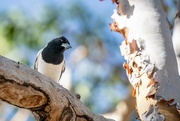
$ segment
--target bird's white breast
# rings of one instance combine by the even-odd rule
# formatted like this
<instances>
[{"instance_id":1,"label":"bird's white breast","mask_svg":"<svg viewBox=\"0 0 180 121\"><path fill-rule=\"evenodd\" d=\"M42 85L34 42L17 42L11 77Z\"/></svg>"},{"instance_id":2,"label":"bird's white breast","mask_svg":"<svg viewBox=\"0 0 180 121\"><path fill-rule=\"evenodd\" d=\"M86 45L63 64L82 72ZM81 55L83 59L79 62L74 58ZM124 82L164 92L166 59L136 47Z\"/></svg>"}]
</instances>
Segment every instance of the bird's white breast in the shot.
<instances>
[{"instance_id":1,"label":"bird's white breast","mask_svg":"<svg viewBox=\"0 0 180 121\"><path fill-rule=\"evenodd\" d=\"M55 81L58 82L59 81L62 69L63 68L64 60L63 61L61 64L57 65L51 64L52 63L47 63L42 59L42 55L40 53L40 55L37 61L38 61L38 71L43 74L51 78Z\"/></svg>"}]
</instances>

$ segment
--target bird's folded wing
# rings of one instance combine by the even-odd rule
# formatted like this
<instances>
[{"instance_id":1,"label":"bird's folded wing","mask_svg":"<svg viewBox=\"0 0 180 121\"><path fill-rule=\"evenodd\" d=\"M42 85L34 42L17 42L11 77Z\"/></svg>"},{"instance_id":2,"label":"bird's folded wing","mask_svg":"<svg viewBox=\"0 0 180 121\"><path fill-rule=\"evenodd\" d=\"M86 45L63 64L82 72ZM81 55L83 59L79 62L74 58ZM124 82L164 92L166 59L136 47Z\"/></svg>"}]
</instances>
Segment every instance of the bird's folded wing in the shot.
<instances>
[{"instance_id":1,"label":"bird's folded wing","mask_svg":"<svg viewBox=\"0 0 180 121\"><path fill-rule=\"evenodd\" d=\"M59 78L58 83L60 81L61 77L65 70L66 65L65 67L65 61L63 61L62 64L62 68Z\"/></svg>"},{"instance_id":2,"label":"bird's folded wing","mask_svg":"<svg viewBox=\"0 0 180 121\"><path fill-rule=\"evenodd\" d=\"M39 52L37 54L36 59L34 65L34 69L37 70L38 70L38 60L40 57L40 55L43 49L39 50Z\"/></svg>"}]
</instances>

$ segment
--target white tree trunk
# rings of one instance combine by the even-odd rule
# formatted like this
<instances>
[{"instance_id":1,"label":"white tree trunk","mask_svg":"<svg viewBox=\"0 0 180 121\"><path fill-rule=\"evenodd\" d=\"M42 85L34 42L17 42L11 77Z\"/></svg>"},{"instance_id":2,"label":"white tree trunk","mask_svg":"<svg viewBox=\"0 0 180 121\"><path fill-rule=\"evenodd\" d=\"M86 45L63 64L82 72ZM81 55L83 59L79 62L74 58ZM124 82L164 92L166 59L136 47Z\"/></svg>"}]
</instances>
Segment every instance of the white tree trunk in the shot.
<instances>
[{"instance_id":1,"label":"white tree trunk","mask_svg":"<svg viewBox=\"0 0 180 121\"><path fill-rule=\"evenodd\" d=\"M172 37L174 49L176 56L178 66L179 76L180 74L180 1L178 0L177 9L177 11L174 22L173 35Z\"/></svg>"},{"instance_id":2,"label":"white tree trunk","mask_svg":"<svg viewBox=\"0 0 180 121\"><path fill-rule=\"evenodd\" d=\"M180 79L178 75L178 71L177 66L175 55L173 48L170 30L167 18L165 13L162 7L160 0L114 0L118 6L118 12L115 10L112 16L114 23L110 25L111 29L118 32L122 33L125 38L120 47L121 52L127 61L124 64L124 68L126 69L128 78L130 82L134 88L134 94L136 98L136 106L138 114L141 120L148 121L176 121L180 120L180 114L179 116L180 106Z\"/></svg>"}]
</instances>

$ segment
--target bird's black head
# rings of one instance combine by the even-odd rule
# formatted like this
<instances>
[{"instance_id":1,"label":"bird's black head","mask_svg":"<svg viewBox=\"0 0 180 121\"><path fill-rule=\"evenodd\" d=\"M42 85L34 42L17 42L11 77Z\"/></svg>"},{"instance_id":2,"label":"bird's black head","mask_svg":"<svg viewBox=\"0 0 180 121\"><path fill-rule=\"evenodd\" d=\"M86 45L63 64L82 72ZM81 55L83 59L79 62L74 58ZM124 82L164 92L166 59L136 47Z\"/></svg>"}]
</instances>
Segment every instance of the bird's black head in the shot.
<instances>
[{"instance_id":1,"label":"bird's black head","mask_svg":"<svg viewBox=\"0 0 180 121\"><path fill-rule=\"evenodd\" d=\"M47 47L52 49L56 52L58 53L63 52L67 49L71 48L71 46L68 40L63 36L59 38L56 38L52 40L48 43Z\"/></svg>"},{"instance_id":2,"label":"bird's black head","mask_svg":"<svg viewBox=\"0 0 180 121\"><path fill-rule=\"evenodd\" d=\"M47 62L48 63L58 64L62 62L64 57L63 54L63 52L67 49L71 48L69 41L63 36L62 37L53 39L54 40L51 40L43 50L42 52L42 56L43 60Z\"/></svg>"}]
</instances>

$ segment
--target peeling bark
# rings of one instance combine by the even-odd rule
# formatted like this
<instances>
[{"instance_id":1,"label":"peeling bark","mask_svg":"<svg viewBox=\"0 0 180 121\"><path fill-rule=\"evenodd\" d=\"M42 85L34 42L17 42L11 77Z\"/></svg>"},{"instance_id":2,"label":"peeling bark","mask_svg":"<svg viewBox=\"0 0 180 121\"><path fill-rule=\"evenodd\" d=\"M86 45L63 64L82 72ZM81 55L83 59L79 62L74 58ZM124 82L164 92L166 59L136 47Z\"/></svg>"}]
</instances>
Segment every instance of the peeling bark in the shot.
<instances>
[{"instance_id":1,"label":"peeling bark","mask_svg":"<svg viewBox=\"0 0 180 121\"><path fill-rule=\"evenodd\" d=\"M38 72L18 62L16 62L0 56L0 99L18 107L24 108L29 110L32 111L35 117L38 121L112 121L111 119L107 119L99 115L94 114L85 106L76 97L67 90L57 83L51 80L50 78L46 77Z\"/></svg>"},{"instance_id":2,"label":"peeling bark","mask_svg":"<svg viewBox=\"0 0 180 121\"><path fill-rule=\"evenodd\" d=\"M123 65L126 70L128 78L134 89L134 94L133 94L136 98L136 105L137 111L141 120L156 121L178 121L180 118L180 98L179 94L180 90L180 79L178 75L177 65L173 49L171 36L169 23L167 19L166 15L162 8L160 0L116 0L112 0L117 4L118 8L118 12L115 10L112 16L114 23L110 25L111 30L121 33L125 38L120 47L121 52L127 62Z\"/></svg>"}]
</instances>

